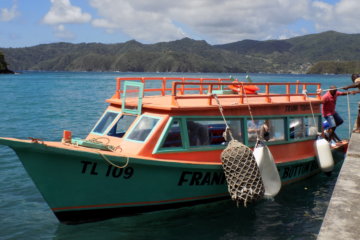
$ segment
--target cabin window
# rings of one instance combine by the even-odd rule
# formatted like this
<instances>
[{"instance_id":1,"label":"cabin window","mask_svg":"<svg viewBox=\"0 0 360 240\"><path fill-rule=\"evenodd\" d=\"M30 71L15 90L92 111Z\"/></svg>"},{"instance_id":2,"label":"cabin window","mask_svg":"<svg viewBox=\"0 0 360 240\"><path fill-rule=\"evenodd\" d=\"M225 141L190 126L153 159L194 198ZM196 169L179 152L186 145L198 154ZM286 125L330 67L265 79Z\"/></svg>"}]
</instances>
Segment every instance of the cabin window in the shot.
<instances>
[{"instance_id":1,"label":"cabin window","mask_svg":"<svg viewBox=\"0 0 360 240\"><path fill-rule=\"evenodd\" d=\"M190 147L209 145L225 145L226 143L225 138L224 140L223 133L225 132L226 126L223 120L201 120L187 119L186 122ZM241 120L230 120L228 124L229 124L230 129L234 138L242 142Z\"/></svg>"},{"instance_id":2,"label":"cabin window","mask_svg":"<svg viewBox=\"0 0 360 240\"><path fill-rule=\"evenodd\" d=\"M244 142L242 126L242 120L238 119L229 119L231 120L227 120L227 122L230 128L233 138L239 141L240 142Z\"/></svg>"},{"instance_id":3,"label":"cabin window","mask_svg":"<svg viewBox=\"0 0 360 240\"><path fill-rule=\"evenodd\" d=\"M285 140L284 122L284 118L279 118L275 119L254 119L254 121L250 120L247 121L248 135L248 141L251 143L255 143L257 139L258 138L263 141L276 141Z\"/></svg>"},{"instance_id":4,"label":"cabin window","mask_svg":"<svg viewBox=\"0 0 360 240\"><path fill-rule=\"evenodd\" d=\"M133 123L137 116L135 115L127 115L123 114L119 119L118 121L112 128L109 132L108 135L110 136L119 137L119 138L123 137L126 132L129 128L132 123Z\"/></svg>"},{"instance_id":5,"label":"cabin window","mask_svg":"<svg viewBox=\"0 0 360 240\"><path fill-rule=\"evenodd\" d=\"M300 139L302 138L316 136L318 131L318 124L319 118L315 116L315 123L313 117L298 117L294 118L290 118L290 122L289 126L290 132L290 138L293 139Z\"/></svg>"},{"instance_id":6,"label":"cabin window","mask_svg":"<svg viewBox=\"0 0 360 240\"><path fill-rule=\"evenodd\" d=\"M181 133L181 128L180 123L182 123L178 120L174 120L171 125L162 146L163 148L178 147L183 147Z\"/></svg>"},{"instance_id":7,"label":"cabin window","mask_svg":"<svg viewBox=\"0 0 360 240\"><path fill-rule=\"evenodd\" d=\"M118 115L118 113L109 111L107 111L103 116L96 126L93 131L94 133L103 134L105 131L115 119Z\"/></svg>"},{"instance_id":8,"label":"cabin window","mask_svg":"<svg viewBox=\"0 0 360 240\"><path fill-rule=\"evenodd\" d=\"M156 118L148 116L142 116L128 136L127 139L132 140L144 142L150 133L155 127L159 120L159 118Z\"/></svg>"}]
</instances>

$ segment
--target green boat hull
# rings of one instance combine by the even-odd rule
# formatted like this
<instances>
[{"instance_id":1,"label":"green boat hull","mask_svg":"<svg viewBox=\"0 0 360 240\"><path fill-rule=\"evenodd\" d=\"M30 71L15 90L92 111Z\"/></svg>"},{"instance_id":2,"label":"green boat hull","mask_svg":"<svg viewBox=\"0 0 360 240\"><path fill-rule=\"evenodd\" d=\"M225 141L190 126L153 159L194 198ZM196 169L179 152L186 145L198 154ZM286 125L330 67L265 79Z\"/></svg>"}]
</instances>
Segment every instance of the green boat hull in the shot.
<instances>
[{"instance_id":1,"label":"green boat hull","mask_svg":"<svg viewBox=\"0 0 360 240\"><path fill-rule=\"evenodd\" d=\"M0 144L8 145L16 152L26 170L50 207L61 223L72 224L86 222L165 209L175 208L220 200L229 199L225 177L221 165L213 164L194 164L121 157L105 156L98 153L51 147L43 144L4 139L0 139ZM315 158L309 158L290 163L277 165L283 184L293 182L310 176L320 171ZM336 161L344 159L344 151L340 150L333 152ZM127 164L125 168L119 168L109 164L107 160L121 167Z\"/></svg>"}]
</instances>

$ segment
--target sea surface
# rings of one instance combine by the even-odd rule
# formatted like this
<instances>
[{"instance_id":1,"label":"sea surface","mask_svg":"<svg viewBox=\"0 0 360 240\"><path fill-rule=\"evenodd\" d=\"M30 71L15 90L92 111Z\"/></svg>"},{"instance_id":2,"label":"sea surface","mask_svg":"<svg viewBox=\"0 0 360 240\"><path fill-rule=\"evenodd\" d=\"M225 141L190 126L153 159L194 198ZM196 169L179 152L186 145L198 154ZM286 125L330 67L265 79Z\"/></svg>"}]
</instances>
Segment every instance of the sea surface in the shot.
<instances>
[{"instance_id":1,"label":"sea surface","mask_svg":"<svg viewBox=\"0 0 360 240\"><path fill-rule=\"evenodd\" d=\"M149 213L132 217L126 217L78 225L65 225L59 223L45 202L13 151L8 147L0 146L0 239L24 239L28 240L51 239L135 239L157 239L161 240L182 239L219 239L223 240L240 239L316 239L322 223L339 171L339 166L330 177L320 174L301 182L283 187L280 193L272 200L265 200L246 208L237 208L235 204L229 200L216 203L160 212ZM122 76L162 76L199 77L229 77L230 74L137 73L95 73L81 72L77 73L59 72L25 72L17 75L0 75L0 136L22 138L34 137L40 139L57 141L61 139L63 130L71 130L74 137L86 137L107 106L105 99L110 98L115 92L115 78ZM270 74L249 74L254 82L272 81L277 82L293 82L297 80L308 82L320 82L324 90L331 85L344 86L351 84L350 75L310 75ZM346 95L338 98L337 109L345 122L336 132L343 138L349 138L348 103ZM351 124L353 125L360 96L349 96ZM231 74L235 78L244 79L246 74Z\"/></svg>"}]
</instances>

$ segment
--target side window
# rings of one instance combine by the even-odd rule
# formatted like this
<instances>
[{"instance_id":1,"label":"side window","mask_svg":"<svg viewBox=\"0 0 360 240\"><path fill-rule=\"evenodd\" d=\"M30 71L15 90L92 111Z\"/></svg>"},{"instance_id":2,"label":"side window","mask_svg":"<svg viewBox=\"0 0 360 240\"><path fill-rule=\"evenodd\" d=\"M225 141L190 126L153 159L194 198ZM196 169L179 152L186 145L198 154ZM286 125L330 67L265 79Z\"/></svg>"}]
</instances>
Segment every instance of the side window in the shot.
<instances>
[{"instance_id":1,"label":"side window","mask_svg":"<svg viewBox=\"0 0 360 240\"><path fill-rule=\"evenodd\" d=\"M183 147L181 133L181 125L180 127L181 122L178 120L174 120L165 138L162 148L179 147Z\"/></svg>"},{"instance_id":2,"label":"side window","mask_svg":"<svg viewBox=\"0 0 360 240\"><path fill-rule=\"evenodd\" d=\"M94 133L103 134L104 132L115 119L118 115L119 114L115 112L111 112L110 111L106 112L96 126L93 131Z\"/></svg>"},{"instance_id":3,"label":"side window","mask_svg":"<svg viewBox=\"0 0 360 240\"><path fill-rule=\"evenodd\" d=\"M227 122L230 128L231 133L234 139L238 140L240 142L244 142L244 136L242 130L242 120L238 119L228 119ZM226 127L222 122L221 127L221 131L218 132L216 136L218 136L218 138L222 137L223 132ZM224 138L220 138L222 139Z\"/></svg>"},{"instance_id":4,"label":"side window","mask_svg":"<svg viewBox=\"0 0 360 240\"><path fill-rule=\"evenodd\" d=\"M317 134L319 131L319 117L315 116L315 118L311 117L306 117L304 118L305 128L306 136L308 137L317 136Z\"/></svg>"},{"instance_id":5,"label":"side window","mask_svg":"<svg viewBox=\"0 0 360 240\"><path fill-rule=\"evenodd\" d=\"M208 125L207 125L206 121L192 120L187 120L186 122L190 146L194 146L209 145L210 142Z\"/></svg>"},{"instance_id":6,"label":"side window","mask_svg":"<svg viewBox=\"0 0 360 240\"><path fill-rule=\"evenodd\" d=\"M136 125L132 130L127 138L127 139L131 140L140 141L145 141L147 137L148 137L150 133L154 128L159 120L160 119L148 116L142 116L140 120L138 121Z\"/></svg>"},{"instance_id":7,"label":"side window","mask_svg":"<svg viewBox=\"0 0 360 240\"><path fill-rule=\"evenodd\" d=\"M313 117L299 117L295 118L290 118L290 123L289 127L290 131L290 138L293 139L298 139L308 137L316 136L318 131L318 129L319 117L315 117L315 122Z\"/></svg>"},{"instance_id":8,"label":"side window","mask_svg":"<svg viewBox=\"0 0 360 240\"><path fill-rule=\"evenodd\" d=\"M132 123L133 123L137 116L135 115L122 115L118 121L112 128L107 135L121 138L126 132Z\"/></svg>"},{"instance_id":9,"label":"side window","mask_svg":"<svg viewBox=\"0 0 360 240\"><path fill-rule=\"evenodd\" d=\"M305 132L304 119L303 117L299 117L297 118L290 118L290 122L289 126L290 132L290 138L293 139L297 139L304 138L305 136Z\"/></svg>"},{"instance_id":10,"label":"side window","mask_svg":"<svg viewBox=\"0 0 360 240\"><path fill-rule=\"evenodd\" d=\"M226 126L223 120L203 120L187 119L186 122L190 147L202 146L207 145L213 146L218 145L225 145L226 143L225 138L224 140L223 133L225 132ZM241 126L241 119L235 120L229 120L228 123L231 131L234 138L240 141L243 141L243 135L241 131L242 127Z\"/></svg>"},{"instance_id":11,"label":"side window","mask_svg":"<svg viewBox=\"0 0 360 240\"><path fill-rule=\"evenodd\" d=\"M248 135L248 139L249 143L255 143L258 137L263 141L274 141L285 140L284 121L284 119L280 118L276 119L255 119L254 121L250 120L247 121Z\"/></svg>"},{"instance_id":12,"label":"side window","mask_svg":"<svg viewBox=\"0 0 360 240\"><path fill-rule=\"evenodd\" d=\"M270 133L270 137L269 141L274 141L285 140L285 120L283 119L269 119Z\"/></svg>"}]
</instances>

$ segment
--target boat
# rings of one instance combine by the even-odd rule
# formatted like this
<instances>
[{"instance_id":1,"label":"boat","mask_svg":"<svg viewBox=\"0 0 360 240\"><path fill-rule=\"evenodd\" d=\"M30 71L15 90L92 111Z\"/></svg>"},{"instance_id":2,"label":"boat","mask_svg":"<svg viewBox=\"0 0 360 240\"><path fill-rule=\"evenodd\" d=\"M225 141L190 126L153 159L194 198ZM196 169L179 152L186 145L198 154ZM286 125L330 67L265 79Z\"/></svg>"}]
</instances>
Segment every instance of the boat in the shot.
<instances>
[{"instance_id":1,"label":"boat","mask_svg":"<svg viewBox=\"0 0 360 240\"><path fill-rule=\"evenodd\" d=\"M236 93L230 88L234 80L225 78L121 77L116 79L116 88L112 96L106 101L109 105L86 138L76 138L71 131L65 129L61 141L44 141L35 138L27 139L17 139L9 137L0 137L0 144L7 145L15 151L21 162L52 211L61 223L74 224L161 210L177 208L230 199L226 178L222 165L221 155L228 143L223 134L228 125L234 139L252 150L257 143L261 126L266 122L271 126L268 138L263 141L270 151L282 185L293 183L321 172L314 144L321 129L320 96L316 91L322 86L318 83L291 82L287 83L253 82L236 82L242 86L255 85L258 89L256 94L247 94L244 86ZM335 164L343 161L348 142L344 141L330 148Z\"/></svg>"}]
</instances>

